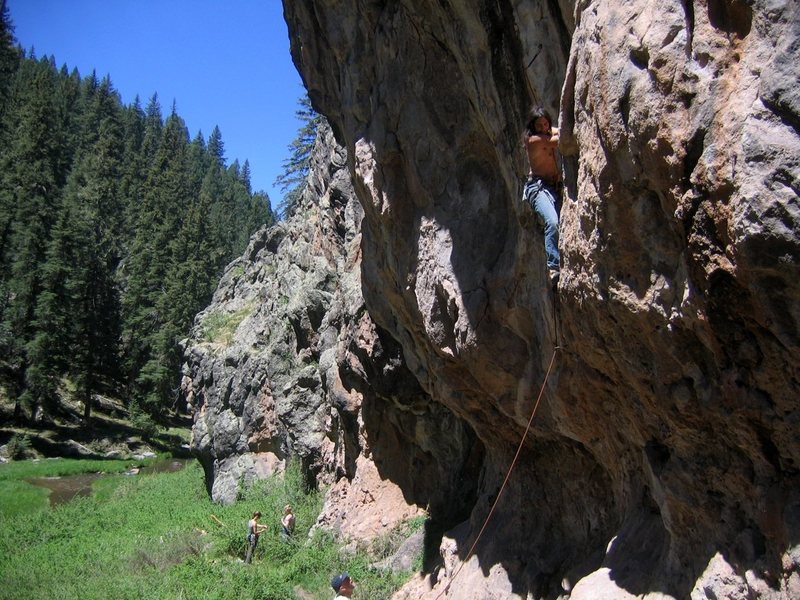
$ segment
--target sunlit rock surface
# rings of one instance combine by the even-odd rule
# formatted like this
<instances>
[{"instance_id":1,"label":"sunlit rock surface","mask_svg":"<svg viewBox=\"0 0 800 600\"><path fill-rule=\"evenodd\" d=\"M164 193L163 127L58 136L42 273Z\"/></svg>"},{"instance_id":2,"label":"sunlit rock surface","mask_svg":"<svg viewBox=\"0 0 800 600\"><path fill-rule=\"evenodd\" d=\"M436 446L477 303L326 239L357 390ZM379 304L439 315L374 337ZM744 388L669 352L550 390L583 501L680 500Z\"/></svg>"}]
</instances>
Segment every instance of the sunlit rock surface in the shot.
<instances>
[{"instance_id":1,"label":"sunlit rock surface","mask_svg":"<svg viewBox=\"0 0 800 600\"><path fill-rule=\"evenodd\" d=\"M367 308L383 343L395 340L429 412L442 411L453 429L446 459L439 439L447 427L426 433L411 409L395 422L394 435L429 464L477 464L455 478L439 467L419 472L402 452L377 465L413 502L424 505L435 489L443 499L468 502L468 517L444 534L439 562L397 597L506 598L626 598L787 598L800 596L800 508L798 420L798 261L800 92L796 57L800 46L798 3L773 0L485 1L402 2L283 0L294 54L315 106L327 116L345 147L358 199L363 207L361 283ZM518 201L526 168L519 140L526 110L535 100L559 114L566 183L561 232L563 268L557 295L546 286L542 240L529 209ZM467 556L513 459L551 359L555 360L534 425L492 519L471 556ZM452 523L458 513L433 502L430 515ZM363 418L358 428L367 439L379 424Z\"/></svg>"}]
</instances>

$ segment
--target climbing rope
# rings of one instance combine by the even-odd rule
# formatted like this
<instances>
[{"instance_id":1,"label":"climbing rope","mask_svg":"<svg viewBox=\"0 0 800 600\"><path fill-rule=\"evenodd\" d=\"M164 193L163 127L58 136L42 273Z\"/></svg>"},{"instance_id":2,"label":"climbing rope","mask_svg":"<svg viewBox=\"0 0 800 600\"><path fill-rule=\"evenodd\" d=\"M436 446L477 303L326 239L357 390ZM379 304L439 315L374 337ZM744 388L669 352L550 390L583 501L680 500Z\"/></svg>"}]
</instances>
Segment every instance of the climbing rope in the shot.
<instances>
[{"instance_id":1,"label":"climbing rope","mask_svg":"<svg viewBox=\"0 0 800 600\"><path fill-rule=\"evenodd\" d=\"M537 50L533 57L528 63L524 70L524 78L527 85L529 94L533 99L536 104L540 104L540 100L538 95L536 91L528 77L528 71L533 64L536 59L539 55L544 45L540 43L538 46Z\"/></svg>"},{"instance_id":2,"label":"climbing rope","mask_svg":"<svg viewBox=\"0 0 800 600\"><path fill-rule=\"evenodd\" d=\"M555 342L555 349L559 349L562 347L561 340L561 329L559 317L560 301L560 297L558 291L558 285L560 281L556 282L552 289L553 295L552 309L553 327Z\"/></svg>"},{"instance_id":3,"label":"climbing rope","mask_svg":"<svg viewBox=\"0 0 800 600\"><path fill-rule=\"evenodd\" d=\"M508 481L521 453L526 438L536 413L541 400L551 371L555 360L556 354L560 347L556 346L553 351L540 391L515 455L511 463L501 487L481 528L467 555L458 568L450 581L434 600L438 600L445 594L449 592L450 588L458 576L464 565L469 561L497 506Z\"/></svg>"}]
</instances>

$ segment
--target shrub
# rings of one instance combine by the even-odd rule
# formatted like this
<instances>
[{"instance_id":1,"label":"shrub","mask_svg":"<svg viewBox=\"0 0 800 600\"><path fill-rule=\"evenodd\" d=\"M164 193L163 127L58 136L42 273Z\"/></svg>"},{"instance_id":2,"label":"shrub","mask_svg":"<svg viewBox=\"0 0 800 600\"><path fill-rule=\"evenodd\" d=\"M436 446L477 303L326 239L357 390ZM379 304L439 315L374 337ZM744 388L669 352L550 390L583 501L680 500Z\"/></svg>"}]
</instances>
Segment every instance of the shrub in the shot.
<instances>
[{"instance_id":1,"label":"shrub","mask_svg":"<svg viewBox=\"0 0 800 600\"><path fill-rule=\"evenodd\" d=\"M200 556L205 549L207 544L202 535L196 531L173 533L160 537L158 541L147 546L138 548L131 564L136 568L150 567L165 571L171 566L181 564L188 558L192 556Z\"/></svg>"},{"instance_id":2,"label":"shrub","mask_svg":"<svg viewBox=\"0 0 800 600\"><path fill-rule=\"evenodd\" d=\"M138 404L132 403L129 410L129 418L131 425L135 428L140 430L143 438L150 439L154 437L158 431L158 427L154 420L146 413L139 408Z\"/></svg>"},{"instance_id":3,"label":"shrub","mask_svg":"<svg viewBox=\"0 0 800 600\"><path fill-rule=\"evenodd\" d=\"M7 452L9 457L13 460L23 460L32 457L31 442L29 435L14 434L9 441L7 445Z\"/></svg>"},{"instance_id":4,"label":"shrub","mask_svg":"<svg viewBox=\"0 0 800 600\"><path fill-rule=\"evenodd\" d=\"M379 536L372 541L369 551L375 559L380 560L390 557L395 554L400 547L412 534L423 526L427 517L421 516L410 519L399 524L391 530L384 534Z\"/></svg>"}]
</instances>

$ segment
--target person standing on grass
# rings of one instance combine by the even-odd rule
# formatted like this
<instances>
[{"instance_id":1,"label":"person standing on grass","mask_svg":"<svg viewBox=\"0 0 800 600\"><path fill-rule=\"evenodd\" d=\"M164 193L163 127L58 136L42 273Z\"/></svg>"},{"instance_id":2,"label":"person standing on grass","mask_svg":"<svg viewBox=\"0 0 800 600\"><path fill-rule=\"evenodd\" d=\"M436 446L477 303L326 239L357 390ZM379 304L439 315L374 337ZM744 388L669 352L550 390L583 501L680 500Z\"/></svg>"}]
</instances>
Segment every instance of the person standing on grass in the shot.
<instances>
[{"instance_id":1,"label":"person standing on grass","mask_svg":"<svg viewBox=\"0 0 800 600\"><path fill-rule=\"evenodd\" d=\"M248 521L247 546L245 561L246 564L250 564L257 544L260 533L261 533L267 529L266 525L257 523L261 516L261 512L257 511L253 513L252 518Z\"/></svg>"},{"instance_id":2,"label":"person standing on grass","mask_svg":"<svg viewBox=\"0 0 800 600\"><path fill-rule=\"evenodd\" d=\"M295 517L291 505L287 504L284 508L281 523L282 528L281 535L282 539L287 540L292 535L295 525Z\"/></svg>"}]
</instances>

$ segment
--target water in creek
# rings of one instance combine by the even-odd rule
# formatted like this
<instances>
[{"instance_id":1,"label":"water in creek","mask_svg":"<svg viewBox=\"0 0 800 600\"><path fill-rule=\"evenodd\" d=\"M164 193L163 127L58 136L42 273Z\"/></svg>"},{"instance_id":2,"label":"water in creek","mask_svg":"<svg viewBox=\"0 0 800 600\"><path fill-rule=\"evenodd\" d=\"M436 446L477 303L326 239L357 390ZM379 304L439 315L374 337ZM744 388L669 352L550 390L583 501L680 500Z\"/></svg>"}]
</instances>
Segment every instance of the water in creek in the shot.
<instances>
[{"instance_id":1,"label":"water in creek","mask_svg":"<svg viewBox=\"0 0 800 600\"><path fill-rule=\"evenodd\" d=\"M81 473L81 474L53 477L39 477L27 479L29 483L49 489L51 492L49 497L50 505L53 506L70 501L77 496L87 496L91 494L93 481L107 474L101 473ZM135 467L124 473L130 475L142 475L150 473L175 472L183 468L186 464L188 459L172 459L155 461L150 465L139 468Z\"/></svg>"}]
</instances>

